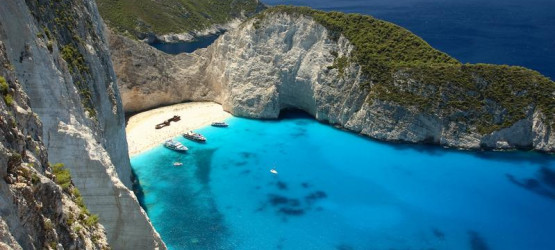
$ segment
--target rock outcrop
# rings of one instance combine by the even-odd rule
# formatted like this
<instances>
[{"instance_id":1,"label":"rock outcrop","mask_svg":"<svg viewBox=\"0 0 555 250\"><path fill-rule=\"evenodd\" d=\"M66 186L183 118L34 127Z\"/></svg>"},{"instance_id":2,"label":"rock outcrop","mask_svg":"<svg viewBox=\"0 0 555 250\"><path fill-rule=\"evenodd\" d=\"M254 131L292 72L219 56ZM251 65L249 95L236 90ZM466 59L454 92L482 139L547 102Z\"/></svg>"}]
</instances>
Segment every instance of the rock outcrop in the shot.
<instances>
[{"instance_id":1,"label":"rock outcrop","mask_svg":"<svg viewBox=\"0 0 555 250\"><path fill-rule=\"evenodd\" d=\"M227 32L206 49L201 49L189 54L167 55L148 46L117 35L112 35L110 41L116 73L123 80L119 82L125 110L133 112L147 109L152 107L185 101L211 100L223 104L224 109L237 116L257 118L277 118L282 110L291 108L304 110L318 119L379 140L418 143L429 143L464 149L507 149L520 148L551 152L555 151L555 135L552 122L555 117L547 117L540 109L528 108L525 117L510 125L485 133L479 130L476 125L464 121L465 112L437 107L433 111L424 112L417 107L385 99L376 98L371 85L362 85L367 81L358 63L348 63L341 68L337 67L337 60L349 56L354 48L353 44L342 35L337 39L330 38L330 31L309 16L275 12L261 19L253 18L240 25L237 29ZM427 83L406 77L404 71L398 71L393 79L394 85L425 93L430 87ZM471 110L476 117L490 116L500 120L506 111L493 101L489 101L483 110ZM446 96L460 90L455 88L434 90ZM131 100L149 100L138 105Z\"/></svg>"},{"instance_id":2,"label":"rock outcrop","mask_svg":"<svg viewBox=\"0 0 555 250\"><path fill-rule=\"evenodd\" d=\"M99 221L104 226L110 245L115 249L152 249L165 247L131 190L132 178L124 129L125 121L117 84L105 38L103 23L98 14L95 2L91 0L81 1L62 0L58 1L27 1L5 0L0 5L0 40L5 45L8 62L24 91L29 97L29 106L38 116L42 122L42 128L29 124L22 124L23 135L34 135L26 130L42 130L42 136L36 135L35 140L42 142L48 151L48 159L41 159L43 168L47 162L66 164L72 174L75 186L79 188L86 204L92 213L99 215ZM63 196L52 187L48 192L54 192L52 199L57 199ZM21 239L19 234L13 237L21 244L27 244L25 239ZM17 117L17 122L25 122L22 117ZM8 220L7 224L12 230L12 224ZM0 193L7 192L3 188Z\"/></svg>"},{"instance_id":3,"label":"rock outcrop","mask_svg":"<svg viewBox=\"0 0 555 250\"><path fill-rule=\"evenodd\" d=\"M108 249L108 244L103 227L92 219L90 214L82 213L78 203L78 191L66 192L53 181L54 177L48 164L47 151L42 142L42 125L38 117L29 106L29 99L23 90L7 57L4 44L0 41L0 90L3 100L0 101L0 249L66 249ZM77 190L69 184L65 190Z\"/></svg>"}]
</instances>

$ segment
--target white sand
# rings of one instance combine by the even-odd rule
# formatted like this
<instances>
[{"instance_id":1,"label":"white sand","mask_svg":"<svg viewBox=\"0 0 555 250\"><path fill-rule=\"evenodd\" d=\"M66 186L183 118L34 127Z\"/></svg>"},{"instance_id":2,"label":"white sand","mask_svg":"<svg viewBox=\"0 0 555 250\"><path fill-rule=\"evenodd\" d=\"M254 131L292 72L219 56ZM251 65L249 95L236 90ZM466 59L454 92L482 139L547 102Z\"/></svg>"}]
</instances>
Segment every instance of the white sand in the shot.
<instances>
[{"instance_id":1,"label":"white sand","mask_svg":"<svg viewBox=\"0 0 555 250\"><path fill-rule=\"evenodd\" d=\"M126 129L127 138L129 149L129 155L132 156L139 154L163 143L164 141L180 135L189 130L197 129L209 125L213 122L218 121L222 121L232 116L223 110L221 105L210 102L189 102L191 103L178 104L166 107L159 108L143 112L130 117ZM173 117L175 115L181 116L181 120L177 122L171 122L171 125L160 129L155 129L155 125L161 123L166 120Z\"/></svg>"}]
</instances>

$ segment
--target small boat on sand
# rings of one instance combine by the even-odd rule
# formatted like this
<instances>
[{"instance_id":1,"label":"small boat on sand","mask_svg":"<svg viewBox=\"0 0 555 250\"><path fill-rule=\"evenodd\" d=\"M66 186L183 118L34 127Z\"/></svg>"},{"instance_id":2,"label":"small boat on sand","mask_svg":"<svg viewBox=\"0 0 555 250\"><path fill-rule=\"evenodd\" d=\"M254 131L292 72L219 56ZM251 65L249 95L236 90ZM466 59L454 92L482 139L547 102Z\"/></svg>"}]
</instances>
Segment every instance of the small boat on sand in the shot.
<instances>
[{"instance_id":1,"label":"small boat on sand","mask_svg":"<svg viewBox=\"0 0 555 250\"><path fill-rule=\"evenodd\" d=\"M177 151L181 152L185 152L188 151L188 148L179 142L171 139L164 142L164 146L167 148Z\"/></svg>"},{"instance_id":2,"label":"small boat on sand","mask_svg":"<svg viewBox=\"0 0 555 250\"><path fill-rule=\"evenodd\" d=\"M228 127L229 125L227 123L223 122L214 122L210 125L216 127Z\"/></svg>"},{"instance_id":3,"label":"small boat on sand","mask_svg":"<svg viewBox=\"0 0 555 250\"><path fill-rule=\"evenodd\" d=\"M165 121L161 123L156 125L155 127L156 129L160 129L162 128L170 125L170 122L169 121Z\"/></svg>"},{"instance_id":4,"label":"small boat on sand","mask_svg":"<svg viewBox=\"0 0 555 250\"><path fill-rule=\"evenodd\" d=\"M191 140L199 142L205 142L206 140L206 138L200 134L192 131L189 131L185 133L184 132L183 137L184 137Z\"/></svg>"},{"instance_id":5,"label":"small boat on sand","mask_svg":"<svg viewBox=\"0 0 555 250\"><path fill-rule=\"evenodd\" d=\"M180 116L174 115L173 117L159 124L155 125L156 130L157 129L160 129L167 126L170 126L170 124L172 121L175 122L180 121Z\"/></svg>"}]
</instances>

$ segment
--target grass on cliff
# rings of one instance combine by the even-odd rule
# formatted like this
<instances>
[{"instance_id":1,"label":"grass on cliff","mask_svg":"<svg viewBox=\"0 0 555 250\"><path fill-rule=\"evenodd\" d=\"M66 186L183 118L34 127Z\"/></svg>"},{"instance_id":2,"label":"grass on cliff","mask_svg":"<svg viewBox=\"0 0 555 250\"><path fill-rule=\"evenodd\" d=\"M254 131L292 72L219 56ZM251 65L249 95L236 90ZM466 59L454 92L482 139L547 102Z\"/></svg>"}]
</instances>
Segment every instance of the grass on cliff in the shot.
<instances>
[{"instance_id":1,"label":"grass on cliff","mask_svg":"<svg viewBox=\"0 0 555 250\"><path fill-rule=\"evenodd\" d=\"M53 173L55 176L55 182L62 187L65 192L71 195L72 199L77 205L80 209L78 219L82 221L83 224L89 227L95 226L98 222L98 215L90 213L84 202L79 189L72 184L70 171L61 163L58 163L51 166ZM68 224L73 224L74 218L68 219Z\"/></svg>"},{"instance_id":2,"label":"grass on cliff","mask_svg":"<svg viewBox=\"0 0 555 250\"><path fill-rule=\"evenodd\" d=\"M5 105L11 106L13 103L13 97L8 93L9 91L9 86L4 77L0 76L0 93L2 94L4 102L7 104Z\"/></svg>"},{"instance_id":3,"label":"grass on cliff","mask_svg":"<svg viewBox=\"0 0 555 250\"><path fill-rule=\"evenodd\" d=\"M242 13L249 15L255 12L259 6L258 1L254 0L168 0L162 1L140 0L97 0L99 11L103 18L110 27L122 33L127 32L135 36L145 33L154 33L160 35L170 33L180 33L204 29L214 24L223 24L235 17L239 17Z\"/></svg>"},{"instance_id":4,"label":"grass on cliff","mask_svg":"<svg viewBox=\"0 0 555 250\"><path fill-rule=\"evenodd\" d=\"M90 118L96 120L96 113L91 94L91 86L85 83L94 81L90 68L85 55L89 54L86 48L85 38L91 45L103 43L102 42L90 16L82 15L89 12L88 6L84 1L62 0L51 1L45 0L25 0L26 4L38 23L38 27L43 27L37 34L37 39L44 39L48 50L53 53L56 46L59 50L62 57L67 63L75 85L78 89L83 107L88 113Z\"/></svg>"},{"instance_id":5,"label":"grass on cliff","mask_svg":"<svg viewBox=\"0 0 555 250\"><path fill-rule=\"evenodd\" d=\"M318 11L306 7L276 6L261 13L255 17L254 25L256 29L260 28L265 17L277 13L309 16L328 29L330 40L337 40L342 35L352 43L354 48L348 58L340 57L332 51L336 59L328 69L338 68L339 74L343 78L344 69L352 62L360 66L364 79L363 86L369 89L372 102L377 100L394 102L404 106L417 108L422 112L435 115L467 124L474 125L479 133L486 134L509 126L526 117L535 110L540 110L546 116L546 120L555 128L555 82L535 71L521 67L485 64L462 64L448 55L435 49L419 37L400 26L365 15Z\"/></svg>"}]
</instances>

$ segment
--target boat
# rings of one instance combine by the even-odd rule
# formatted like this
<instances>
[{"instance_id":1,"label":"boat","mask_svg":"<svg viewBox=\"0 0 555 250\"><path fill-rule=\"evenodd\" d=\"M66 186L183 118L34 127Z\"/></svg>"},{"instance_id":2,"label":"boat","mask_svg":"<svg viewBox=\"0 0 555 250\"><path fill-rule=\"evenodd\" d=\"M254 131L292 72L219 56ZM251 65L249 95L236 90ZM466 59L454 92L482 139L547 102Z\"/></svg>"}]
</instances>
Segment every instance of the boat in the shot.
<instances>
[{"instance_id":1,"label":"boat","mask_svg":"<svg viewBox=\"0 0 555 250\"><path fill-rule=\"evenodd\" d=\"M171 118L167 120L170 121L174 121L175 122L180 121L180 116L175 115Z\"/></svg>"},{"instance_id":2,"label":"boat","mask_svg":"<svg viewBox=\"0 0 555 250\"><path fill-rule=\"evenodd\" d=\"M192 131L189 131L185 133L184 132L183 137L184 137L191 140L199 142L205 142L206 140L206 138L200 134Z\"/></svg>"},{"instance_id":3,"label":"boat","mask_svg":"<svg viewBox=\"0 0 555 250\"><path fill-rule=\"evenodd\" d=\"M180 162L175 162L174 161L173 166L181 166L184 164Z\"/></svg>"},{"instance_id":4,"label":"boat","mask_svg":"<svg viewBox=\"0 0 555 250\"><path fill-rule=\"evenodd\" d=\"M276 175L278 174L277 170L273 169L272 169L269 171L273 174L277 174Z\"/></svg>"},{"instance_id":5,"label":"boat","mask_svg":"<svg viewBox=\"0 0 555 250\"><path fill-rule=\"evenodd\" d=\"M227 123L223 122L214 122L210 125L216 127L228 127L229 125Z\"/></svg>"},{"instance_id":6,"label":"boat","mask_svg":"<svg viewBox=\"0 0 555 250\"><path fill-rule=\"evenodd\" d=\"M156 129L160 129L162 128L170 125L170 122L169 121L165 121L161 123L156 125L155 127Z\"/></svg>"},{"instance_id":7,"label":"boat","mask_svg":"<svg viewBox=\"0 0 555 250\"><path fill-rule=\"evenodd\" d=\"M188 149L188 148L179 142L171 139L166 141L165 140L164 145L165 147L176 151L182 152L186 152Z\"/></svg>"},{"instance_id":8,"label":"boat","mask_svg":"<svg viewBox=\"0 0 555 250\"><path fill-rule=\"evenodd\" d=\"M180 121L180 116L174 115L173 117L161 123L156 125L155 127L156 129L160 129L167 126L170 126L172 121L175 122Z\"/></svg>"}]
</instances>

